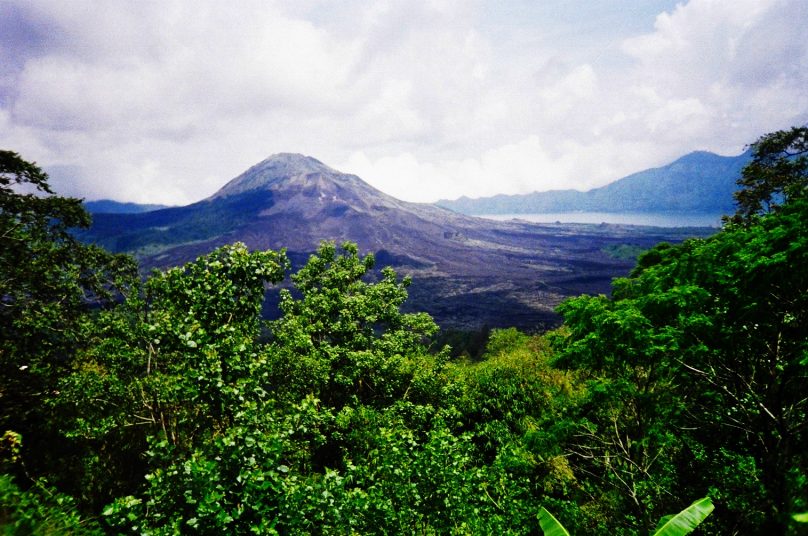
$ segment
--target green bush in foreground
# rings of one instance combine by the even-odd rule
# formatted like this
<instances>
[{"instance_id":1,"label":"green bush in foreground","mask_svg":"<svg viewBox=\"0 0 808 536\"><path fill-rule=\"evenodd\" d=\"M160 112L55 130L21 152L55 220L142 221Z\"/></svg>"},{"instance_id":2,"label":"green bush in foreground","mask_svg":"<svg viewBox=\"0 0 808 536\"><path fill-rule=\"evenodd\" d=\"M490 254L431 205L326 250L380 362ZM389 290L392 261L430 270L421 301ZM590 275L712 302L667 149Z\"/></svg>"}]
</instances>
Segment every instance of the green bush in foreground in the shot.
<instances>
[{"instance_id":1,"label":"green bush in foreground","mask_svg":"<svg viewBox=\"0 0 808 536\"><path fill-rule=\"evenodd\" d=\"M37 481L27 490L19 489L10 475L0 475L0 534L11 536L29 535L36 536L59 536L63 535L94 536L104 534L96 522L81 518L72 498L56 491Z\"/></svg>"}]
</instances>

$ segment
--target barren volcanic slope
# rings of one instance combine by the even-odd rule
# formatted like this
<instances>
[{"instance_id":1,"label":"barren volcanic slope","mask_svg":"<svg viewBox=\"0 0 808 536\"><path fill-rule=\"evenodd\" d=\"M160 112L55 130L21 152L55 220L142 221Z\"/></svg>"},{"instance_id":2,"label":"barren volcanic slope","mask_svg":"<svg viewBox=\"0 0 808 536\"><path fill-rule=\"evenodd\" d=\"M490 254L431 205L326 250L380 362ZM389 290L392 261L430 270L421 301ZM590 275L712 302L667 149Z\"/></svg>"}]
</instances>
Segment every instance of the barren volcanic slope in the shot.
<instances>
[{"instance_id":1,"label":"barren volcanic slope","mask_svg":"<svg viewBox=\"0 0 808 536\"><path fill-rule=\"evenodd\" d=\"M95 214L93 228L82 237L116 251L131 251L140 257L144 267L179 265L228 242L242 241L252 248L287 248L294 263L300 265L322 240L358 242L361 251L375 253L378 265L393 265L400 273L413 275L408 308L428 311L444 327L516 326L535 330L557 321L552 309L567 295L608 291L610 278L627 273L634 261L610 257L603 248L625 244L647 248L661 240L675 241L709 231L638 228L609 225L540 225L523 222L497 222L464 216L433 205L403 202L378 191L354 175L343 174L308 156L279 153L250 168L208 199L190 205L137 214Z\"/></svg>"}]
</instances>

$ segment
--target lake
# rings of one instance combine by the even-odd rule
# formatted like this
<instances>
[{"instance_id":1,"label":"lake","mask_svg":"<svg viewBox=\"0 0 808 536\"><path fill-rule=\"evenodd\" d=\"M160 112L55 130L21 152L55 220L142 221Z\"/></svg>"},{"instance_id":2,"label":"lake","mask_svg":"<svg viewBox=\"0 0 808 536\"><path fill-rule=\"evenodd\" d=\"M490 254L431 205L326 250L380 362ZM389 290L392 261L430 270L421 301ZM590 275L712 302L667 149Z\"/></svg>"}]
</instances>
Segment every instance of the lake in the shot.
<instances>
[{"instance_id":1,"label":"lake","mask_svg":"<svg viewBox=\"0 0 808 536\"><path fill-rule=\"evenodd\" d=\"M680 227L721 227L721 217L713 214L647 213L597 212L565 212L562 213L508 214L485 214L476 216L488 219L503 221L513 219L519 219L536 223L579 223L598 224L602 223L665 227L669 228Z\"/></svg>"}]
</instances>

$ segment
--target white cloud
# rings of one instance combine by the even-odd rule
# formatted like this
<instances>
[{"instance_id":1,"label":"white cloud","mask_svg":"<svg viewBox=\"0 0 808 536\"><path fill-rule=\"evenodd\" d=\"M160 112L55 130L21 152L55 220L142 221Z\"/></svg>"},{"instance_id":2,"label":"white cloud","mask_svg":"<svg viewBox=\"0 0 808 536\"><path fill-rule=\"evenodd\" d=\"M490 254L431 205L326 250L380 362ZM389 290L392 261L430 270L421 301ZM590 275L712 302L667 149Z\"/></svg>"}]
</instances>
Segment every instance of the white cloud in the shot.
<instances>
[{"instance_id":1,"label":"white cloud","mask_svg":"<svg viewBox=\"0 0 808 536\"><path fill-rule=\"evenodd\" d=\"M91 1L23 0L12 2L19 25L40 30L0 39L0 61L8 57L0 85L0 144L54 169L54 184L66 193L147 202L185 203L204 197L238 173L276 151L302 152L359 175L394 196L423 201L464 195L477 196L568 187L586 189L699 148L733 154L764 132L808 121L808 46L802 34L808 20L808 4L802 0L692 0L646 21L646 35L622 36L616 24L622 9L598 4L597 13L615 10L601 27L589 20L585 37L570 26L535 28L503 7L496 26L486 25L492 7L478 2L386 0L372 3L302 0L293 3L250 0L229 5L215 1Z\"/></svg>"},{"instance_id":2,"label":"white cloud","mask_svg":"<svg viewBox=\"0 0 808 536\"><path fill-rule=\"evenodd\" d=\"M635 144L618 147L607 141L586 146L573 143L565 144L563 149L549 151L535 135L523 140L486 151L477 158L425 161L409 152L373 159L361 151L353 154L338 168L362 177L377 188L399 198L422 202L428 202L443 198L455 198L464 195L475 197L569 188L585 190L598 185L599 181L590 177L617 176L650 150L648 145ZM596 155L596 158L580 159L581 154ZM567 177L580 177L575 181L570 181Z\"/></svg>"},{"instance_id":3,"label":"white cloud","mask_svg":"<svg viewBox=\"0 0 808 536\"><path fill-rule=\"evenodd\" d=\"M673 127L671 134L699 142L707 148L726 151L751 141L767 131L786 127L805 120L808 109L808 42L804 38L803 29L808 18L808 4L800 0L745 0L731 3L714 0L692 0L685 5L680 5L672 12L658 15L653 33L625 40L623 50L638 61L632 77L635 81L634 93L647 120L646 128L655 133L667 124Z\"/></svg>"}]
</instances>

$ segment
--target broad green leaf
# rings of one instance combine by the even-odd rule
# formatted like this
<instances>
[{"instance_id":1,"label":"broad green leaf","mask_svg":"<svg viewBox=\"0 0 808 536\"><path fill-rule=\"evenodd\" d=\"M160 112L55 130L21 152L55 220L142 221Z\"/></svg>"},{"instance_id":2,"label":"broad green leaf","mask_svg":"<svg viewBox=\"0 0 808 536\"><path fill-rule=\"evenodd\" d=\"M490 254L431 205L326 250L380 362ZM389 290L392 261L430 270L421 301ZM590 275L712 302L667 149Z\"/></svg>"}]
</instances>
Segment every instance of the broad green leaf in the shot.
<instances>
[{"instance_id":1,"label":"broad green leaf","mask_svg":"<svg viewBox=\"0 0 808 536\"><path fill-rule=\"evenodd\" d=\"M570 536L568 531L562 526L558 520L543 507L539 510L539 524L545 536Z\"/></svg>"},{"instance_id":2,"label":"broad green leaf","mask_svg":"<svg viewBox=\"0 0 808 536\"><path fill-rule=\"evenodd\" d=\"M677 514L663 517L657 526L652 536L682 536L690 533L711 513L714 507L710 498L706 497L695 502L691 505Z\"/></svg>"},{"instance_id":3,"label":"broad green leaf","mask_svg":"<svg viewBox=\"0 0 808 536\"><path fill-rule=\"evenodd\" d=\"M804 513L794 514L793 513L792 517L796 522L801 523L808 523L808 512L802 512Z\"/></svg>"}]
</instances>

